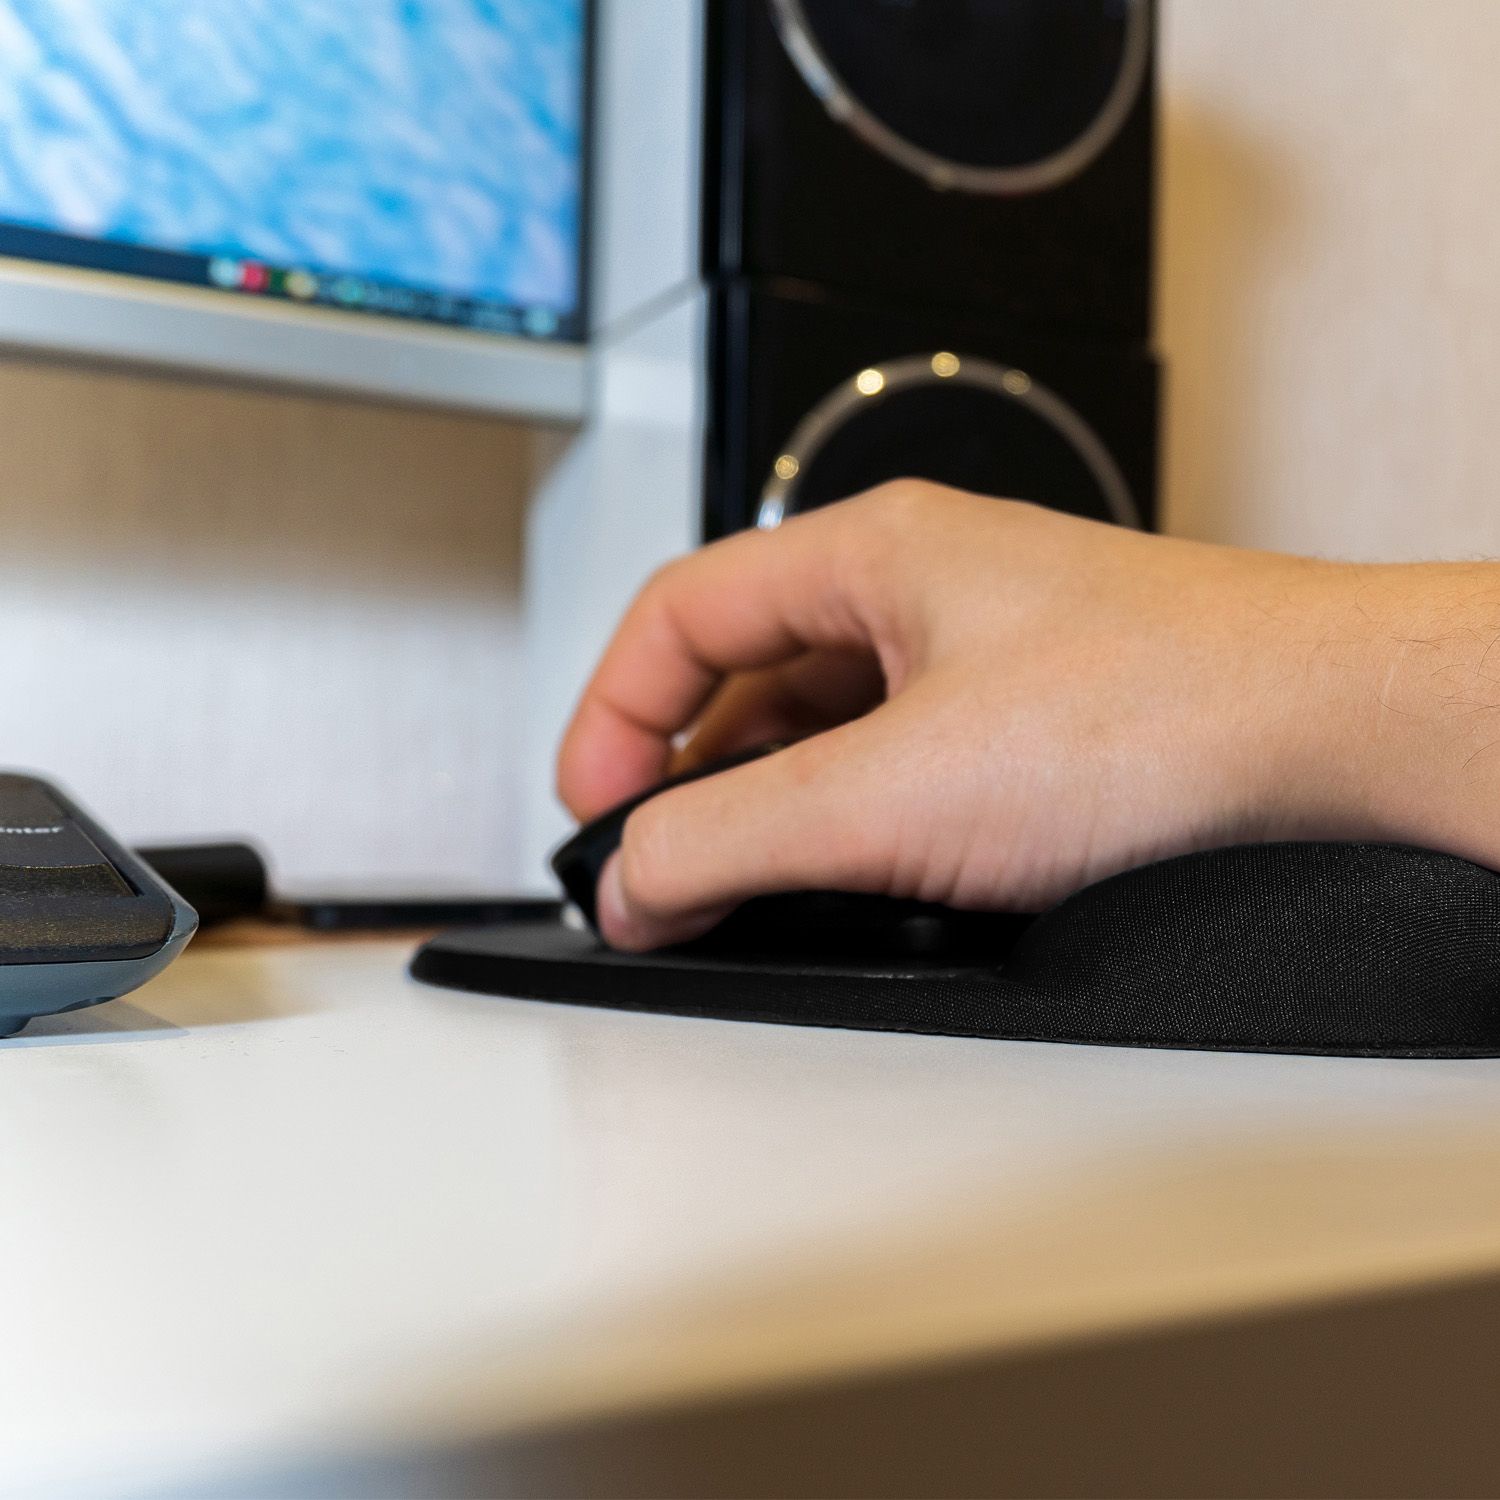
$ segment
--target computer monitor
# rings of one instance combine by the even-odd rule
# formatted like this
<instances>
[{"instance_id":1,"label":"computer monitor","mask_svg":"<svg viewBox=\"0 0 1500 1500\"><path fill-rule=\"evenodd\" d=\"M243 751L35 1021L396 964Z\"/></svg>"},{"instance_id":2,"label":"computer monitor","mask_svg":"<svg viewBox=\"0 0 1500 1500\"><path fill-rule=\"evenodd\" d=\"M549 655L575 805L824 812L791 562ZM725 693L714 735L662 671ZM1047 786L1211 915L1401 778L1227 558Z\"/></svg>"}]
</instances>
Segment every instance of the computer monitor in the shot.
<instances>
[{"instance_id":1,"label":"computer monitor","mask_svg":"<svg viewBox=\"0 0 1500 1500\"><path fill-rule=\"evenodd\" d=\"M474 408L570 419L583 414L590 0L565 0L0 0L0 343Z\"/></svg>"}]
</instances>

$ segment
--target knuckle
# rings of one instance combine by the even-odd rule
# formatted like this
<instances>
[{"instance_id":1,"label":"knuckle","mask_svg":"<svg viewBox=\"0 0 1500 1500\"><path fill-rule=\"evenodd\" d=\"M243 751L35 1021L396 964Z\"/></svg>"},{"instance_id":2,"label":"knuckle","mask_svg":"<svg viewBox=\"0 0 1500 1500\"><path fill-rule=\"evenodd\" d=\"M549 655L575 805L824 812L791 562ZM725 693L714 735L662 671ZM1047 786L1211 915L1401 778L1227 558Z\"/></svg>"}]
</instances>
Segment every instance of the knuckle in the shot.
<instances>
[{"instance_id":1,"label":"knuckle","mask_svg":"<svg viewBox=\"0 0 1500 1500\"><path fill-rule=\"evenodd\" d=\"M1059 513L1032 501L1005 497L987 498L986 503L992 507L995 518L1008 524L1019 525L1043 521L1054 517Z\"/></svg>"},{"instance_id":2,"label":"knuckle","mask_svg":"<svg viewBox=\"0 0 1500 1500\"><path fill-rule=\"evenodd\" d=\"M892 572L903 572L912 559L914 546L941 524L941 517L952 493L931 482L915 479L894 479L880 485L849 502L848 525L843 535L840 560L847 587L858 591L862 596L877 597L887 588Z\"/></svg>"},{"instance_id":3,"label":"knuckle","mask_svg":"<svg viewBox=\"0 0 1500 1500\"><path fill-rule=\"evenodd\" d=\"M860 504L867 508L879 528L896 540L909 541L915 533L949 527L983 507L992 520L1018 525L1045 519L1055 513L1026 500L972 493L927 480L901 477L882 484L857 497Z\"/></svg>"},{"instance_id":4,"label":"knuckle","mask_svg":"<svg viewBox=\"0 0 1500 1500\"><path fill-rule=\"evenodd\" d=\"M680 593L687 559L677 558L660 565L652 571L638 589L617 632L617 637L645 632L653 633L673 617L674 603Z\"/></svg>"},{"instance_id":5,"label":"knuckle","mask_svg":"<svg viewBox=\"0 0 1500 1500\"><path fill-rule=\"evenodd\" d=\"M647 576L636 595L636 607L649 608L657 604L672 591L675 582L681 575L684 559L675 558L655 567Z\"/></svg>"},{"instance_id":6,"label":"knuckle","mask_svg":"<svg viewBox=\"0 0 1500 1500\"><path fill-rule=\"evenodd\" d=\"M867 502L870 509L883 519L898 524L909 524L939 508L946 493L943 487L928 481L910 477L902 477L887 481L866 492L862 499Z\"/></svg>"},{"instance_id":7,"label":"knuckle","mask_svg":"<svg viewBox=\"0 0 1500 1500\"><path fill-rule=\"evenodd\" d=\"M949 528L954 518L954 511L962 506L965 496L942 485L920 479L904 478L890 481L860 497L867 513L860 518L870 544L882 552L903 551L919 541Z\"/></svg>"}]
</instances>

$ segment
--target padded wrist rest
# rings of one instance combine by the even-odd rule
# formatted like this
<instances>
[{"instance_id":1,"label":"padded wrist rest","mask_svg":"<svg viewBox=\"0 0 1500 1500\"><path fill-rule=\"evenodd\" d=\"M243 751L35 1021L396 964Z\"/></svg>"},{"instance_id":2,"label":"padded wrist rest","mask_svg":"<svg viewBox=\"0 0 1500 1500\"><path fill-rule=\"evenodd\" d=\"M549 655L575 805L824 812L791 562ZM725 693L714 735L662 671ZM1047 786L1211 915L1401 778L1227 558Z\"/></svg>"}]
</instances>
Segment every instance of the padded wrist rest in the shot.
<instances>
[{"instance_id":1,"label":"padded wrist rest","mask_svg":"<svg viewBox=\"0 0 1500 1500\"><path fill-rule=\"evenodd\" d=\"M1031 920L995 917L993 952L863 963L857 955L756 957L700 947L638 955L617 953L558 921L529 921L444 935L423 946L412 963L414 977L438 985L513 997L756 1021L1114 1045L1414 1057L1500 1056L1500 875L1456 857L1402 846L1331 843L1245 845L1169 859L1102 880Z\"/></svg>"}]
</instances>

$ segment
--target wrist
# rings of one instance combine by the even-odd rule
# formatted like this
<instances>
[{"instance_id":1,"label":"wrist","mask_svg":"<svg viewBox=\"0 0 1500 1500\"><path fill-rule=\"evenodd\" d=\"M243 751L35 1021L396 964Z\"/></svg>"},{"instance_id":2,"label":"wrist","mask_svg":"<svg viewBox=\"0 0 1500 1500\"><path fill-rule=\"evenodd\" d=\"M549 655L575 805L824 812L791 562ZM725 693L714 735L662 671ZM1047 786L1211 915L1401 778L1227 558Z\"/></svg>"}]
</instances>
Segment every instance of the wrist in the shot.
<instances>
[{"instance_id":1,"label":"wrist","mask_svg":"<svg viewBox=\"0 0 1500 1500\"><path fill-rule=\"evenodd\" d=\"M1324 570L1327 601L1316 637L1308 642L1308 677L1315 690L1306 715L1307 786L1314 789L1310 810L1326 836L1376 839L1437 848L1500 867L1500 564L1413 564L1374 566L1333 565Z\"/></svg>"}]
</instances>

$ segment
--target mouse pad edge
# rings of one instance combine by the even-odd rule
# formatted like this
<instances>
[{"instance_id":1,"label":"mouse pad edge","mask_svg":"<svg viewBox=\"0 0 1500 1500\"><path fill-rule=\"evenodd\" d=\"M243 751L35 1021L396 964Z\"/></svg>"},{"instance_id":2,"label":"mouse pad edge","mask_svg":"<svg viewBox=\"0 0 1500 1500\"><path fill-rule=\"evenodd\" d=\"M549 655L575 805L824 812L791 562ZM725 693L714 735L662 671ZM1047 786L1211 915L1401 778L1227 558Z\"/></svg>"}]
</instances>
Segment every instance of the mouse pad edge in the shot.
<instances>
[{"instance_id":1,"label":"mouse pad edge","mask_svg":"<svg viewBox=\"0 0 1500 1500\"><path fill-rule=\"evenodd\" d=\"M511 999L744 1022L1079 1045L1333 1057L1456 1060L1500 1057L1500 1039L1488 1044L1356 1045L1294 1040L1269 1042L1227 1036L1151 1035L1078 1025L1038 1025L1043 1013L1059 1019L1070 1007L987 964L924 964L821 967L813 964L744 964L693 953L624 954L601 947L593 936L559 922L531 921L442 933L419 947L408 969L414 980L437 987ZM712 1004L703 999L706 982L716 987Z\"/></svg>"}]
</instances>

